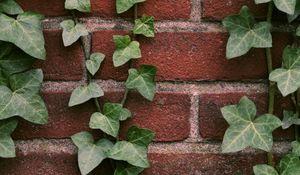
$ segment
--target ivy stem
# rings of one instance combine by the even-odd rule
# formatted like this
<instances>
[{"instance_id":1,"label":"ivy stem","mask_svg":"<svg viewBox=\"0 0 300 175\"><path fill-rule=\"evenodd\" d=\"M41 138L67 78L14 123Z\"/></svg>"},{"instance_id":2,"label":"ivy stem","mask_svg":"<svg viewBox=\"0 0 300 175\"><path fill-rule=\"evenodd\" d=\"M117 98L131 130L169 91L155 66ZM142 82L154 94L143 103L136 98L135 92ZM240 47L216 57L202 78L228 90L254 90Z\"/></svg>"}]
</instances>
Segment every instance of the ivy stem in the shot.
<instances>
[{"instance_id":1,"label":"ivy stem","mask_svg":"<svg viewBox=\"0 0 300 175\"><path fill-rule=\"evenodd\" d=\"M299 114L299 107L297 103L299 93L298 93L299 91L296 92L291 94L291 98L293 103L296 110L296 115L298 118ZM295 140L297 140L298 142L299 138L299 128L296 124L295 127Z\"/></svg>"},{"instance_id":2,"label":"ivy stem","mask_svg":"<svg viewBox=\"0 0 300 175\"><path fill-rule=\"evenodd\" d=\"M269 114L273 114L274 112L274 105L276 89L276 85L275 82L273 82L269 81L268 94L268 112ZM272 57L271 48L266 48L266 55L268 71L268 76L273 70L273 62ZM272 20L273 10L273 2L270 2L268 6L267 21L267 22L271 24ZM274 166L273 161L273 155L272 151L271 151L267 153L268 164L271 166Z\"/></svg>"},{"instance_id":3,"label":"ivy stem","mask_svg":"<svg viewBox=\"0 0 300 175\"><path fill-rule=\"evenodd\" d=\"M129 93L129 89L126 87L123 97L121 101L122 106L124 106L127 100L128 95ZM134 21L138 18L138 6L136 3L133 8L134 8L133 22ZM130 66L128 67L133 68L134 66L134 61L132 60L130 60L129 63ZM132 41L135 41L136 39L136 34L135 36L134 32L132 32Z\"/></svg>"}]
</instances>

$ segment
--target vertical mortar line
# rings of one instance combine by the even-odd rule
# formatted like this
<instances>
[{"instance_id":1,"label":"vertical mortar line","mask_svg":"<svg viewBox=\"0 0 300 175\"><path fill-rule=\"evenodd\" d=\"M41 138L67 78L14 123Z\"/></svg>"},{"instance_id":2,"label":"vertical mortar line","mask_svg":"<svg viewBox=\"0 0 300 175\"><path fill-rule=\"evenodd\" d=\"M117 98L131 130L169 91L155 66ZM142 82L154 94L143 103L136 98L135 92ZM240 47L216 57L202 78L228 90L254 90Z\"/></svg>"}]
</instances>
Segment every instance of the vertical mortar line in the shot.
<instances>
[{"instance_id":1,"label":"vertical mortar line","mask_svg":"<svg viewBox=\"0 0 300 175\"><path fill-rule=\"evenodd\" d=\"M202 9L201 0L192 0L191 3L191 9L190 20L194 22L200 22L201 20L201 18L202 14L201 16Z\"/></svg>"}]
</instances>

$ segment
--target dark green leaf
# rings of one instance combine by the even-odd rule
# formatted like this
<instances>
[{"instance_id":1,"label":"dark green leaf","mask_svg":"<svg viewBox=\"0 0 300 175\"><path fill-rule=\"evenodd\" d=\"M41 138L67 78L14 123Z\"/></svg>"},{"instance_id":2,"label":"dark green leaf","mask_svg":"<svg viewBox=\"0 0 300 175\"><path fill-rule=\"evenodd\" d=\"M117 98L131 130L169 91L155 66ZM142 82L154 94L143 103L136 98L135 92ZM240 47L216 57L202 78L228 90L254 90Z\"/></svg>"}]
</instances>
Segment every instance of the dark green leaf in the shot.
<instances>
[{"instance_id":1,"label":"dark green leaf","mask_svg":"<svg viewBox=\"0 0 300 175\"><path fill-rule=\"evenodd\" d=\"M12 132L16 129L17 125L17 120L13 119L8 119L10 120L0 120L0 157L7 158L11 158L16 156L15 151L15 146L14 142L10 136Z\"/></svg>"},{"instance_id":2,"label":"dark green leaf","mask_svg":"<svg viewBox=\"0 0 300 175\"><path fill-rule=\"evenodd\" d=\"M295 20L300 14L300 1L298 0L296 0L296 5L294 14L290 15L288 13L288 21L291 22Z\"/></svg>"},{"instance_id":3,"label":"dark green leaf","mask_svg":"<svg viewBox=\"0 0 300 175\"><path fill-rule=\"evenodd\" d=\"M147 147L151 142L155 135L155 133L150 130L136 127L137 126L133 126L129 128L127 136L127 140L132 143Z\"/></svg>"},{"instance_id":4,"label":"dark green leaf","mask_svg":"<svg viewBox=\"0 0 300 175\"><path fill-rule=\"evenodd\" d=\"M293 141L292 144L291 143L293 149L292 150L293 154L297 156L300 156L300 142L298 141Z\"/></svg>"},{"instance_id":5,"label":"dark green leaf","mask_svg":"<svg viewBox=\"0 0 300 175\"><path fill-rule=\"evenodd\" d=\"M65 3L65 8L69 10L77 10L81 12L91 12L91 5L90 0L66 0Z\"/></svg>"},{"instance_id":6,"label":"dark green leaf","mask_svg":"<svg viewBox=\"0 0 300 175\"><path fill-rule=\"evenodd\" d=\"M91 53L90 59L86 61L86 66L87 70L91 73L89 74L95 75L98 70L99 70L100 66L103 61L105 57L105 55L101 53L93 53L92 55Z\"/></svg>"},{"instance_id":7,"label":"dark green leaf","mask_svg":"<svg viewBox=\"0 0 300 175\"><path fill-rule=\"evenodd\" d=\"M253 167L254 173L256 175L279 175L276 170L276 169L271 166L263 164L259 165L257 165Z\"/></svg>"},{"instance_id":8,"label":"dark green leaf","mask_svg":"<svg viewBox=\"0 0 300 175\"><path fill-rule=\"evenodd\" d=\"M144 169L145 168L136 167L129 164L125 163L118 162L117 165L117 167L114 173L114 175L139 175Z\"/></svg>"},{"instance_id":9,"label":"dark green leaf","mask_svg":"<svg viewBox=\"0 0 300 175\"><path fill-rule=\"evenodd\" d=\"M62 35L64 46L69 46L71 45L78 40L81 36L85 36L88 35L88 31L87 30L83 24L75 24L73 20L64 20L64 21L60 23L60 24L63 29L63 33Z\"/></svg>"},{"instance_id":10,"label":"dark green leaf","mask_svg":"<svg viewBox=\"0 0 300 175\"><path fill-rule=\"evenodd\" d=\"M147 0L116 0L116 5L117 13L119 14L127 11L128 10L137 3L144 2Z\"/></svg>"},{"instance_id":11,"label":"dark green leaf","mask_svg":"<svg viewBox=\"0 0 300 175\"><path fill-rule=\"evenodd\" d=\"M226 57L229 59L237 57L246 54L252 47L257 48L267 48L272 47L272 37L270 32L271 24L266 22L262 22L256 23L254 17L250 12L247 6L243 6L239 14L227 17L223 20L223 24L227 30L231 34L227 44L226 53Z\"/></svg>"},{"instance_id":12,"label":"dark green leaf","mask_svg":"<svg viewBox=\"0 0 300 175\"><path fill-rule=\"evenodd\" d=\"M144 16L140 18L135 20L135 25L133 31L136 34L142 34L147 37L154 37L155 33L154 35L154 17L152 16Z\"/></svg>"},{"instance_id":13,"label":"dark green leaf","mask_svg":"<svg viewBox=\"0 0 300 175\"><path fill-rule=\"evenodd\" d=\"M155 67L151 65L141 65L140 69L139 70L133 69L135 68L129 69L129 74L128 78L126 82L126 87L129 89L135 89L143 96L147 99L151 101L153 100L155 93L156 86L155 79L156 71L156 67Z\"/></svg>"},{"instance_id":14,"label":"dark green leaf","mask_svg":"<svg viewBox=\"0 0 300 175\"><path fill-rule=\"evenodd\" d=\"M20 14L24 12L20 6L13 0L0 0L0 12L3 12L10 15L15 15Z\"/></svg>"},{"instance_id":15,"label":"dark green leaf","mask_svg":"<svg viewBox=\"0 0 300 175\"><path fill-rule=\"evenodd\" d=\"M224 137L222 145L222 152L226 153L231 152L236 152L244 149L249 146L267 151L271 151L273 143L272 131L282 125L281 121L275 116L270 114L265 114L255 119L256 112L256 108L253 102L244 96L241 99L238 105L232 105L224 107L221 110L224 117L230 126L227 130Z\"/></svg>"},{"instance_id":16,"label":"dark green leaf","mask_svg":"<svg viewBox=\"0 0 300 175\"><path fill-rule=\"evenodd\" d=\"M284 116L284 117L282 121L283 125L282 126L283 129L287 129L288 128L294 124L296 125L300 125L300 119L299 119L297 114L295 114L291 111L285 111L283 112Z\"/></svg>"},{"instance_id":17,"label":"dark green leaf","mask_svg":"<svg viewBox=\"0 0 300 175\"><path fill-rule=\"evenodd\" d=\"M280 175L299 175L300 173L300 164L299 157L295 155L290 154L285 156L280 160L280 162L277 167L278 171L279 169Z\"/></svg>"}]
</instances>

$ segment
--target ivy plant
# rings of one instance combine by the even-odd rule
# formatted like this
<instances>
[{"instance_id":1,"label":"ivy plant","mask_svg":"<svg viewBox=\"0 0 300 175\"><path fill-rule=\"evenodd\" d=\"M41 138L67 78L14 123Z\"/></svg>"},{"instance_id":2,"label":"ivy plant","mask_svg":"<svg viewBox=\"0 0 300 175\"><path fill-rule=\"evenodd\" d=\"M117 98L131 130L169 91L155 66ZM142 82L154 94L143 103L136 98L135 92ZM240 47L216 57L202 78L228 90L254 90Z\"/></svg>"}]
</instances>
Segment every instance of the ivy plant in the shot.
<instances>
[{"instance_id":1,"label":"ivy plant","mask_svg":"<svg viewBox=\"0 0 300 175\"><path fill-rule=\"evenodd\" d=\"M268 112L256 118L256 108L254 103L246 97L242 97L240 101L237 105L232 105L226 106L221 109L223 116L230 126L225 133L222 145L222 152L227 153L240 151L248 147L259 149L267 152L267 164L254 165L253 170L255 175L296 175L300 174L300 145L298 124L300 125L299 115L300 113L300 102L300 48L298 47L299 35L299 29L295 29L292 34L294 37L294 44L286 46L282 54L282 67L275 69L273 67L273 62L271 50L273 46L271 31L272 26L271 24L274 5L281 11L286 13L289 22L293 21L300 15L300 1L296 0L255 0L256 4L264 3L268 3L268 11L266 21L256 22L254 17L247 6L243 6L239 14L226 17L223 21L223 25L230 34L227 44L226 55L228 59L234 59L245 54L252 48L265 48L267 67L269 75L269 89ZM275 129L281 126L284 130L294 125L295 131L295 141L291 142L292 152L283 156L279 162L274 162L272 151L273 142L272 133ZM294 105L294 111L290 111L284 110L282 122L274 113L274 101L277 90L278 89L282 96L289 96Z\"/></svg>"},{"instance_id":2,"label":"ivy plant","mask_svg":"<svg viewBox=\"0 0 300 175\"><path fill-rule=\"evenodd\" d=\"M91 53L90 48L93 47L86 44L89 42L83 42L84 39L91 38L91 35L86 28L84 24L79 21L75 14L75 10L82 12L91 12L91 4L89 0L80 1L76 0L65 0L65 8L71 11L72 19L65 20L60 23L63 30L62 40L65 46L69 46L76 42L80 39L83 50L85 54L85 64L87 75L86 82L73 90L69 102L69 106L72 107L93 100L97 110L91 115L89 123L89 128L98 130L102 132L102 139L95 141L93 135L87 131L83 131L72 136L71 138L73 142L78 148L78 163L81 174L85 175L91 172L102 163L104 159L109 159L111 166L114 171L114 175L137 175L150 166L147 154L149 145L155 136L153 131L135 126L132 126L128 129L127 138L119 138L121 122L133 117L130 111L125 107L128 96L129 90L137 90L147 100L151 101L154 99L156 86L155 81L156 67L152 65L141 65L138 69L134 67L133 61L142 57L140 47L140 43L135 39L135 35L142 35L148 37L154 37L154 18L150 16L143 16L138 19L137 10L137 4L146 0L117 0L116 5L117 13L122 13L134 6L134 20L135 24L131 36L114 35L112 40L115 43L116 49L111 60L116 68L128 64L130 65L128 78L125 84L126 88L121 102L117 103L107 102L100 106L99 98L105 95L101 87L92 77L101 69L101 63L105 60L105 55L99 52Z\"/></svg>"},{"instance_id":3,"label":"ivy plant","mask_svg":"<svg viewBox=\"0 0 300 175\"><path fill-rule=\"evenodd\" d=\"M46 56L45 44L41 22L44 17L40 14L28 11L24 12L22 8L13 0L2 0L0 3L0 81L0 148L0 157L9 158L16 156L14 143L11 137L12 132L16 129L18 121L16 117L20 117L30 122L37 124L46 124L48 120L48 114L46 106L42 98L39 94L43 80L43 72L39 69L32 69L32 65L36 59L45 60Z\"/></svg>"}]
</instances>

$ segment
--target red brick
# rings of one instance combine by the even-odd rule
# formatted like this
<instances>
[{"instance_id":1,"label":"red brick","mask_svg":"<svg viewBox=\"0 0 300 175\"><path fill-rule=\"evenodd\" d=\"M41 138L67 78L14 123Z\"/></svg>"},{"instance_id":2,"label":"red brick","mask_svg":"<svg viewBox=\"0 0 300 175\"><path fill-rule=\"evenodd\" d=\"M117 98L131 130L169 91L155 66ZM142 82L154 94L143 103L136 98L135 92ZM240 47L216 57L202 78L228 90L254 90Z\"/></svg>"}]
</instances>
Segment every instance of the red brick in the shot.
<instances>
[{"instance_id":1,"label":"red brick","mask_svg":"<svg viewBox=\"0 0 300 175\"><path fill-rule=\"evenodd\" d=\"M147 2L139 4L139 14L141 15L145 14L149 15L153 15L157 19L189 19L191 11L191 4L189 0L178 0L175 4L173 0L152 0ZM18 0L18 3L26 10L30 10L38 12L46 15L47 16L57 16L68 15L67 11L64 8L64 0L52 0L51 2L44 0ZM92 13L88 16L95 16L107 18L114 18L118 17L116 12L115 5L116 1L107 1L91 0L92 6ZM118 16L123 18L127 18L133 14L133 10L131 10L125 14Z\"/></svg>"},{"instance_id":2,"label":"red brick","mask_svg":"<svg viewBox=\"0 0 300 175\"><path fill-rule=\"evenodd\" d=\"M226 154L208 153L202 152L204 153L190 153L182 154L178 153L170 154L167 153L163 154L150 154L149 158L150 156L152 166L148 169L145 170L144 175L170 175L168 174L177 175L188 175L192 174L211 175L226 175L239 174L248 175L253 174L252 167L257 164L265 163L265 154L238 154L230 155Z\"/></svg>"},{"instance_id":3,"label":"red brick","mask_svg":"<svg viewBox=\"0 0 300 175\"><path fill-rule=\"evenodd\" d=\"M233 104L237 104L242 96L246 95L255 102L258 112L258 116L267 112L267 95L264 93L246 94L248 93L236 93L224 93L208 94L204 94L200 95L200 104L199 115L200 123L199 121L200 128L200 132L201 136L205 139L221 140L228 126L221 113L220 109L225 106ZM275 112L277 116L281 117L283 108L287 109L291 109L291 104L285 100L278 96L275 105ZM274 136L277 140L291 139L293 136L293 129L283 130L279 129L275 131Z\"/></svg>"},{"instance_id":4,"label":"red brick","mask_svg":"<svg viewBox=\"0 0 300 175\"><path fill-rule=\"evenodd\" d=\"M68 47L63 47L62 34L60 30L46 30L44 31L46 46L47 56L46 61L38 61L35 65L35 67L41 67L44 72L45 80L63 80L67 81L74 80L81 80L83 76L83 66L82 66L84 58L79 42L76 43Z\"/></svg>"},{"instance_id":5,"label":"red brick","mask_svg":"<svg viewBox=\"0 0 300 175\"><path fill-rule=\"evenodd\" d=\"M131 93L128 100L128 108L132 111L133 119L123 124L124 129L120 132L126 132L129 126L134 123L138 126L148 128L156 132L156 141L174 141L186 139L189 134L189 119L190 99L188 95L169 92L161 92L156 95L154 102L149 102L144 99L137 93ZM19 126L14 135L15 138L21 139L25 139L41 137L50 138L65 138L84 130L90 130L88 127L88 123L91 115L95 110L92 103L88 103L71 108L67 107L70 93L60 92L53 92L49 91L47 92L43 92L44 96L49 112L49 124L45 125L34 125L24 121L20 122ZM119 92L107 92L105 97L100 102L106 101L119 102L123 94Z\"/></svg>"},{"instance_id":6,"label":"red brick","mask_svg":"<svg viewBox=\"0 0 300 175\"><path fill-rule=\"evenodd\" d=\"M158 67L158 71L157 80L162 81L175 80L183 81L206 80L229 80L266 79L267 75L265 54L263 49L253 49L243 57L230 60L225 59L225 51L227 39L228 37L226 33L191 32L178 32L174 33L170 32L164 32L162 33L158 33L154 39L141 39L142 58L137 61L137 64L152 64ZM94 51L102 51L107 55L106 62L100 75L96 76L97 78L106 79L110 79L125 80L124 76L126 69L121 69L120 72L116 72L112 65L112 55L114 51L114 46L111 40L112 35L121 33L122 32L110 31L99 31L94 33L94 39L93 41ZM274 57L274 64L277 68L281 63L282 48L283 49L291 39L291 37L284 33L275 33L274 40L274 47L273 51Z\"/></svg>"}]
</instances>

